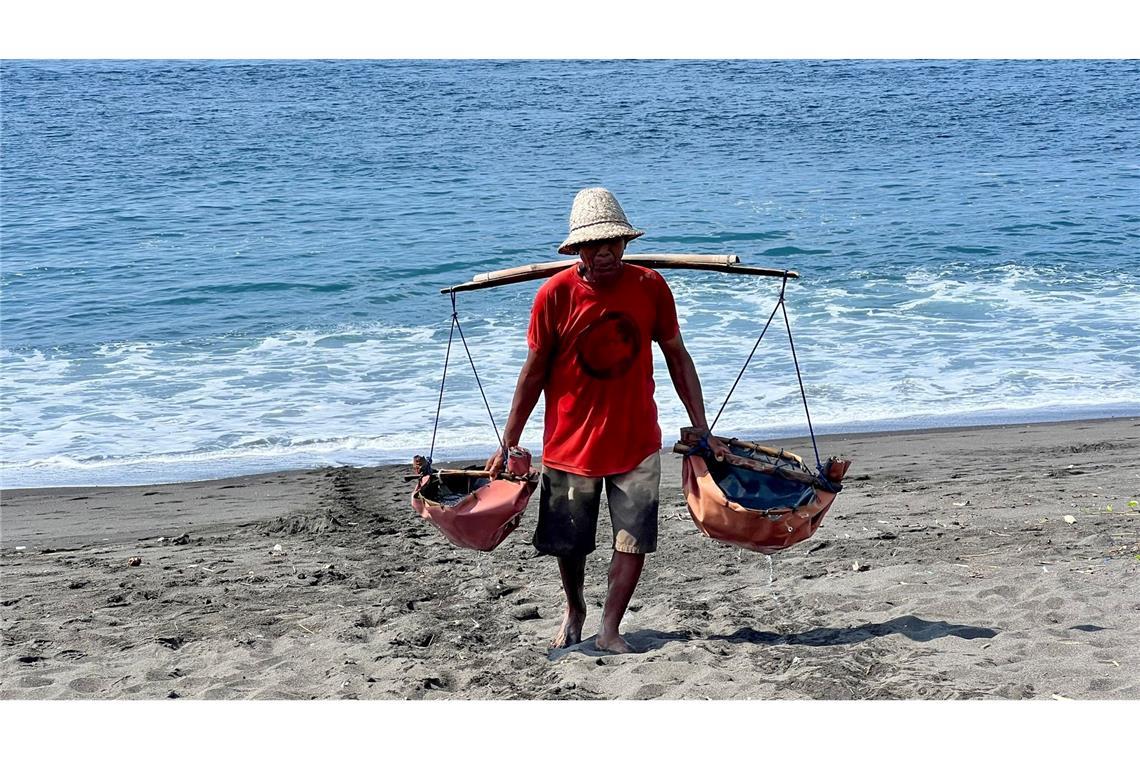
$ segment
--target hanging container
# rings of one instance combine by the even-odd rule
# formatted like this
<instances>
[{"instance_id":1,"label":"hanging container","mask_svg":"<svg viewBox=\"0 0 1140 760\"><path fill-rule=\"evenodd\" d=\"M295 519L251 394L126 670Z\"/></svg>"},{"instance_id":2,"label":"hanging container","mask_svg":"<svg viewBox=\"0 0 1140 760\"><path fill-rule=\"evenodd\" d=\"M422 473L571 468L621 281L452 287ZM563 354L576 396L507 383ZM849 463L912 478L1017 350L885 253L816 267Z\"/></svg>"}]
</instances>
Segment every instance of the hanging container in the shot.
<instances>
[{"instance_id":1,"label":"hanging container","mask_svg":"<svg viewBox=\"0 0 1140 760\"><path fill-rule=\"evenodd\" d=\"M682 467L682 485L690 515L701 532L718 541L765 554L772 554L809 538L817 530L839 490L850 461L836 458L829 459L820 474L812 473L801 458L789 452L764 446L755 442L721 438L731 452L722 463L717 461L694 429L685 428L674 451L685 455Z\"/></svg>"},{"instance_id":2,"label":"hanging container","mask_svg":"<svg viewBox=\"0 0 1140 760\"><path fill-rule=\"evenodd\" d=\"M485 470L443 470L424 473L423 469L418 470L419 480L411 498L412 506L419 515L432 524L452 543L459 547L488 552L496 547L518 527L529 500L538 483L538 472L529 466L530 453L520 449L526 460L525 474L520 476L509 469L492 481ZM522 470L521 465L512 457L513 470Z\"/></svg>"}]
</instances>

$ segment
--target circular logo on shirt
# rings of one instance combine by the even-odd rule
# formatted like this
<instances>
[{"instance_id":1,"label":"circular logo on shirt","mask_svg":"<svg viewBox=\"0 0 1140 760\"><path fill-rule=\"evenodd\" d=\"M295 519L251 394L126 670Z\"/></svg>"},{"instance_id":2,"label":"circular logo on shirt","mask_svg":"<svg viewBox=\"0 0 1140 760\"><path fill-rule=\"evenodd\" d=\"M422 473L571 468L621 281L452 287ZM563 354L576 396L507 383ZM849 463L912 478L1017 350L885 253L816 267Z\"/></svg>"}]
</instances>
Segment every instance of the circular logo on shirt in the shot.
<instances>
[{"instance_id":1,"label":"circular logo on shirt","mask_svg":"<svg viewBox=\"0 0 1140 760\"><path fill-rule=\"evenodd\" d=\"M635 321L626 313L612 312L604 315L584 331L579 340L577 358L580 365L587 374L598 379L612 379L620 377L628 372L641 350L642 337Z\"/></svg>"}]
</instances>

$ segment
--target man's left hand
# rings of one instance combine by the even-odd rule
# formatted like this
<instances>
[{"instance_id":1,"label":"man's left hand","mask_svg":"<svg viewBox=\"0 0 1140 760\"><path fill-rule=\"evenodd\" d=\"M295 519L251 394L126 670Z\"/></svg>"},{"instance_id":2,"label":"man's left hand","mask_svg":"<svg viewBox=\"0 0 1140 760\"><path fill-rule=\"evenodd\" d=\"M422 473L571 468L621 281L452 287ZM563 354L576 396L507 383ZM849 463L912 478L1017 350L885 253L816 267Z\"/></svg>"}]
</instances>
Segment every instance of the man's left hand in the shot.
<instances>
[{"instance_id":1,"label":"man's left hand","mask_svg":"<svg viewBox=\"0 0 1140 760\"><path fill-rule=\"evenodd\" d=\"M710 434L706 438L707 443L709 448L712 452L717 461L724 461L726 456L731 453L728 447L720 439Z\"/></svg>"}]
</instances>

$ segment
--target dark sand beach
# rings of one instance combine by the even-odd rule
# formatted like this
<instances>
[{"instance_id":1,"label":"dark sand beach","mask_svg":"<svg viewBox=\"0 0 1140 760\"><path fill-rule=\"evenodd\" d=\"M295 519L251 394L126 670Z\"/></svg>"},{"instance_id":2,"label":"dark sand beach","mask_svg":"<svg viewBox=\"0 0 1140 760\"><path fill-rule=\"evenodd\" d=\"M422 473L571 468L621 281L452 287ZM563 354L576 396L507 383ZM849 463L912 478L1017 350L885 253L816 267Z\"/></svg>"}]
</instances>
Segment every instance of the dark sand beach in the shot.
<instances>
[{"instance_id":1,"label":"dark sand beach","mask_svg":"<svg viewBox=\"0 0 1140 760\"><path fill-rule=\"evenodd\" d=\"M804 699L1140 699L1140 515L1140 425L1140 418L822 437L821 454L847 454L854 462L844 490L815 537L775 556L771 575L766 558L719 544L700 535L686 512L679 483L680 456L664 454L660 549L651 557L622 629L640 653L618 656L594 650L590 640L565 651L547 648L561 616L561 593L554 560L537 556L530 543L538 506L534 497L519 529L491 555L456 549L411 510L404 466L323 469L160 486L10 490L2 493L2 634L0 694L4 699L318 698L437 699ZM587 567L588 635L597 632L609 548L594 553ZM806 454L811 444L796 439L780 443ZM604 516L599 527L604 548L610 527Z\"/></svg>"}]
</instances>

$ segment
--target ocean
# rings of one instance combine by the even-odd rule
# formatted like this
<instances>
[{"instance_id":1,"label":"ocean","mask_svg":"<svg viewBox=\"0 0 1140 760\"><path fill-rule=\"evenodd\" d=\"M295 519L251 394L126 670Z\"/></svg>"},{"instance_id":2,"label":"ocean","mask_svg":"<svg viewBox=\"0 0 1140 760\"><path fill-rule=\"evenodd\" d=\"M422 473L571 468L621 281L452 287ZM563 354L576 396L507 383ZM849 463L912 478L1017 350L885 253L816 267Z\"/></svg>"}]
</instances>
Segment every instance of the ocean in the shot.
<instances>
[{"instance_id":1,"label":"ocean","mask_svg":"<svg viewBox=\"0 0 1140 760\"><path fill-rule=\"evenodd\" d=\"M172 482L321 465L407 462L430 447L451 316L451 300L438 291L481 272L556 259L575 191L600 184L617 194L633 224L647 231L628 252L733 253L750 265L796 270L786 301L816 433L1140 415L1140 62L1111 61L8 61L0 63L0 482L3 488ZM779 280L669 270L685 339L700 375L712 419L779 296ZM459 294L458 315L498 426L504 423L525 348L528 311L539 282ZM759 438L808 432L786 334L776 321L732 397L717 431ZM497 440L461 344L452 347L435 460L485 459ZM666 445L687 420L658 353L656 395ZM521 443L541 450L541 401Z\"/></svg>"}]
</instances>

